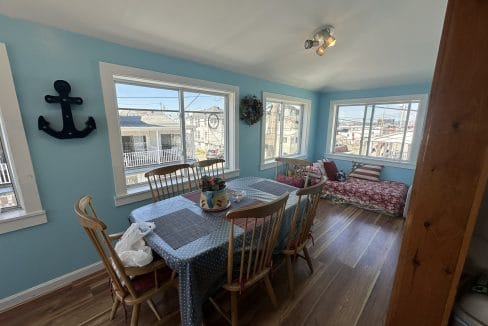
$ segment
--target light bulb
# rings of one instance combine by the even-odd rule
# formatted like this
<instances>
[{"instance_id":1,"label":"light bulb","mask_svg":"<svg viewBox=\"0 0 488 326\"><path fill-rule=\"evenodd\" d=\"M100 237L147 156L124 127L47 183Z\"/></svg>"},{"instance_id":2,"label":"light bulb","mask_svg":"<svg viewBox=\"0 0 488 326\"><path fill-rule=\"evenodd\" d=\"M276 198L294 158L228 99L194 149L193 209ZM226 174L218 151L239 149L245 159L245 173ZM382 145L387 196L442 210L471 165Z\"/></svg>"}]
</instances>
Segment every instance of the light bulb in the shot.
<instances>
[{"instance_id":1,"label":"light bulb","mask_svg":"<svg viewBox=\"0 0 488 326\"><path fill-rule=\"evenodd\" d=\"M322 56L325 54L326 48L325 43L323 44L319 47L317 48L316 53L317 55Z\"/></svg>"},{"instance_id":2,"label":"light bulb","mask_svg":"<svg viewBox=\"0 0 488 326\"><path fill-rule=\"evenodd\" d=\"M336 41L335 37L330 35L326 40L326 42L324 43L326 43L328 47L334 46L336 42Z\"/></svg>"}]
</instances>

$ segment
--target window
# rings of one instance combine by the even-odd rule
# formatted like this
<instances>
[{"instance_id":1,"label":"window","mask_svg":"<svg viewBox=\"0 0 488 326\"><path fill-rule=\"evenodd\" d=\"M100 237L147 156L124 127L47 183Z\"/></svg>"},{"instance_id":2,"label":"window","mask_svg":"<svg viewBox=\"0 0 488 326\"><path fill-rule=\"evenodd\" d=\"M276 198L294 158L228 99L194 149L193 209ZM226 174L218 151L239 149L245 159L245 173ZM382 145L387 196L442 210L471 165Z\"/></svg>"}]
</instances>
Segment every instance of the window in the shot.
<instances>
[{"instance_id":1,"label":"window","mask_svg":"<svg viewBox=\"0 0 488 326\"><path fill-rule=\"evenodd\" d=\"M426 102L426 95L416 95L414 96L338 101L332 103L333 113L329 122L329 140L327 151L328 156L345 158L349 157L366 161L381 161L391 165L407 165L414 167L421 135Z\"/></svg>"},{"instance_id":2,"label":"window","mask_svg":"<svg viewBox=\"0 0 488 326\"><path fill-rule=\"evenodd\" d=\"M309 115L311 104L310 100L291 97L277 94L263 93L264 112L262 126L262 151L261 168L265 169L273 166L275 157L303 157L307 155L307 147L309 120Z\"/></svg>"},{"instance_id":3,"label":"window","mask_svg":"<svg viewBox=\"0 0 488 326\"><path fill-rule=\"evenodd\" d=\"M147 149L146 136L122 136L122 141L123 151L124 153L128 153L138 151L146 151Z\"/></svg>"},{"instance_id":4,"label":"window","mask_svg":"<svg viewBox=\"0 0 488 326\"><path fill-rule=\"evenodd\" d=\"M5 45L0 42L0 234L48 222L45 214L42 208L23 126Z\"/></svg>"},{"instance_id":5,"label":"window","mask_svg":"<svg viewBox=\"0 0 488 326\"><path fill-rule=\"evenodd\" d=\"M16 191L15 191L11 169L9 165L9 161L7 158L7 154L5 150L4 151L5 146L3 145L5 141L0 134L0 213L7 212L12 209L16 209L20 208L17 198ZM0 133L4 134L3 133L3 129L0 125Z\"/></svg>"},{"instance_id":6,"label":"window","mask_svg":"<svg viewBox=\"0 0 488 326\"><path fill-rule=\"evenodd\" d=\"M210 158L225 158L228 171L237 172L237 114L235 105L238 92L237 87L137 69L101 63L100 68L109 132L116 187L116 205L123 204L150 197L144 173L159 166L185 162L189 163Z\"/></svg>"}]
</instances>

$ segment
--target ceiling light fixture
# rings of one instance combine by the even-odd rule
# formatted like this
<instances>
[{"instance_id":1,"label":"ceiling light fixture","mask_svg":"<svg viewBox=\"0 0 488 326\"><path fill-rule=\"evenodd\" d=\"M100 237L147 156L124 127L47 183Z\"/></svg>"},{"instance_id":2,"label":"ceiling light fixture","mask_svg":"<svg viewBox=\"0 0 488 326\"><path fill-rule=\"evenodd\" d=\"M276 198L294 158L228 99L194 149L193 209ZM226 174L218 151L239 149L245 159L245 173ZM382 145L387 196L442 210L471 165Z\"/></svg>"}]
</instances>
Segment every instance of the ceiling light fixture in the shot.
<instances>
[{"instance_id":1,"label":"ceiling light fixture","mask_svg":"<svg viewBox=\"0 0 488 326\"><path fill-rule=\"evenodd\" d=\"M318 46L316 50L316 55L323 56L325 53L327 48L335 45L337 39L333 35L334 31L334 27L331 25L327 25L322 27L315 31L311 39L307 39L304 44L305 49L309 49Z\"/></svg>"}]
</instances>

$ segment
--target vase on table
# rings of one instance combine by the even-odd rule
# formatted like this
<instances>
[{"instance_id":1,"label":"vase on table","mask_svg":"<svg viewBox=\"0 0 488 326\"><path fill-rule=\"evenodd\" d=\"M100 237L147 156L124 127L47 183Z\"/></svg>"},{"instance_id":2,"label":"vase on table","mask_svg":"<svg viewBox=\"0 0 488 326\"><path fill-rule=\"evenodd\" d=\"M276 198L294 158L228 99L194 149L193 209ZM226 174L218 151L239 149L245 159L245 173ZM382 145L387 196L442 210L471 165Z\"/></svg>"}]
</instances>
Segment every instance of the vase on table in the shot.
<instances>
[{"instance_id":1,"label":"vase on table","mask_svg":"<svg viewBox=\"0 0 488 326\"><path fill-rule=\"evenodd\" d=\"M201 208L207 210L221 210L229 207L229 202L227 194L225 182L222 178L203 176L200 183L201 189L200 199L199 203Z\"/></svg>"}]
</instances>

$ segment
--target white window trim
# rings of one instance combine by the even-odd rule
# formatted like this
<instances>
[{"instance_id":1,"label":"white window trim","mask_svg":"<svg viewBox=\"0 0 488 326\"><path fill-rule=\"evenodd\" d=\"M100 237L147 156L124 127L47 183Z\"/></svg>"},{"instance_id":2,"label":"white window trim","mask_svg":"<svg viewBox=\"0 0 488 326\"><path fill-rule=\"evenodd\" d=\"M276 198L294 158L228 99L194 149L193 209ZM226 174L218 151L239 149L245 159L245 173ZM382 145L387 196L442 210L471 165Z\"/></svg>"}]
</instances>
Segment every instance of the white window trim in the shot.
<instances>
[{"instance_id":1,"label":"white window trim","mask_svg":"<svg viewBox=\"0 0 488 326\"><path fill-rule=\"evenodd\" d=\"M308 143L310 128L311 104L311 100L303 98L294 97L285 95L267 92L263 92L262 95L263 106L265 106L267 100L303 105L304 110L302 120L301 151L299 154L285 156L291 158L299 158L306 159L308 151ZM272 168L276 166L275 159L269 160L265 160L265 143L266 121L266 114L264 112L261 124L261 157L260 170L264 170Z\"/></svg>"},{"instance_id":2,"label":"white window trim","mask_svg":"<svg viewBox=\"0 0 488 326\"><path fill-rule=\"evenodd\" d=\"M113 171L115 188L115 205L119 206L151 198L148 184L137 187L132 187L129 191L126 185L123 162L123 154L118 116L118 110L116 96L115 83L117 79L133 80L140 84L160 84L164 86L189 88L195 91L205 91L214 93L218 90L228 95L228 105L229 129L228 142L228 164L229 168L225 175L227 178L234 177L239 175L239 129L239 117L238 110L239 88L235 86L163 73L136 68L100 62L100 76L106 114Z\"/></svg>"},{"instance_id":3,"label":"white window trim","mask_svg":"<svg viewBox=\"0 0 488 326\"><path fill-rule=\"evenodd\" d=\"M14 85L7 52L6 47L4 43L0 43L0 118L2 121L2 129L5 149L9 160L10 171L13 176L13 182L16 193L16 197L21 209L14 209L0 214L0 234L45 223L47 222L46 214L42 207L29 151Z\"/></svg>"},{"instance_id":4,"label":"white window trim","mask_svg":"<svg viewBox=\"0 0 488 326\"><path fill-rule=\"evenodd\" d=\"M415 94L413 95L392 96L386 97L364 98L341 100L335 100L330 102L330 108L325 156L327 158L349 161L354 161L373 164L381 164L385 166L397 167L409 169L415 169L419 150L424 128L425 119L428 105L428 94ZM408 161L402 161L371 157L362 155L342 154L333 153L332 150L334 138L333 135L336 125L337 108L341 105L359 105L383 103L414 101L418 99L419 103L416 126L414 132L410 160Z\"/></svg>"}]
</instances>

